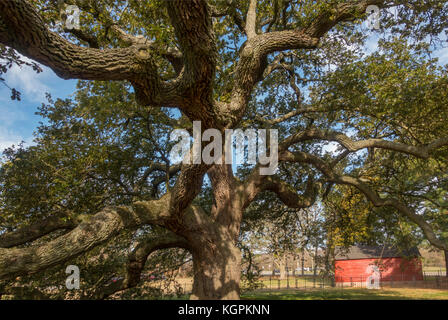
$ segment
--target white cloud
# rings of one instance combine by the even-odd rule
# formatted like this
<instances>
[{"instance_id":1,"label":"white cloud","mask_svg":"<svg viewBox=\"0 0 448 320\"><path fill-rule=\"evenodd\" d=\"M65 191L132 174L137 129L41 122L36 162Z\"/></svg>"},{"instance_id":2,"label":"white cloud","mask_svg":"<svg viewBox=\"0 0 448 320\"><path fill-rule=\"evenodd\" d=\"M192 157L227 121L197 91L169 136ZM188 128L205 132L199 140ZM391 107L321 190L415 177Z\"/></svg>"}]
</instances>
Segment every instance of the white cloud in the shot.
<instances>
[{"instance_id":1,"label":"white cloud","mask_svg":"<svg viewBox=\"0 0 448 320\"><path fill-rule=\"evenodd\" d=\"M0 127L0 153L1 153L7 148L11 147L12 145L16 145L16 146L22 141L30 142L33 138L25 138L11 130L4 127Z\"/></svg>"},{"instance_id":2,"label":"white cloud","mask_svg":"<svg viewBox=\"0 0 448 320\"><path fill-rule=\"evenodd\" d=\"M365 43L365 49L364 53L368 55L373 53L377 51L378 49L378 37L373 35L368 37Z\"/></svg>"},{"instance_id":3,"label":"white cloud","mask_svg":"<svg viewBox=\"0 0 448 320\"><path fill-rule=\"evenodd\" d=\"M322 149L323 153L338 153L337 150L339 146L340 145L336 142L328 142L330 143L325 144Z\"/></svg>"},{"instance_id":4,"label":"white cloud","mask_svg":"<svg viewBox=\"0 0 448 320\"><path fill-rule=\"evenodd\" d=\"M14 65L5 75L6 82L10 87L14 87L25 95L28 100L38 102L45 101L45 93L51 89L43 83L48 79L52 72L47 68L43 66L43 72L38 74L30 67L25 65L21 66ZM33 61L23 56L20 57L25 61L30 62Z\"/></svg>"},{"instance_id":5,"label":"white cloud","mask_svg":"<svg viewBox=\"0 0 448 320\"><path fill-rule=\"evenodd\" d=\"M439 63L442 65L448 64L448 48L444 48L437 51L436 50L436 55L439 59Z\"/></svg>"}]
</instances>

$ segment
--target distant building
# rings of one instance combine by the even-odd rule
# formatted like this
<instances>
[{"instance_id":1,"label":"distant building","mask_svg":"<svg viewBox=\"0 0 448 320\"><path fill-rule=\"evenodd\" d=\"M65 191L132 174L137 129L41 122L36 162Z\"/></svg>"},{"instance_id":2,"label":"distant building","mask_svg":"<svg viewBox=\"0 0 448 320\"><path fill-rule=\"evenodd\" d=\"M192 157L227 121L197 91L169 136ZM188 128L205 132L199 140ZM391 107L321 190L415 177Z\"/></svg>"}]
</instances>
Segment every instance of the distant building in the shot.
<instances>
[{"instance_id":1,"label":"distant building","mask_svg":"<svg viewBox=\"0 0 448 320\"><path fill-rule=\"evenodd\" d=\"M335 279L336 283L356 282L365 282L368 277L372 275L372 266L377 266L380 272L380 281L410 281L423 280L423 274L420 254L417 248L405 251L404 252L394 248L389 248L366 246L352 246L348 248L337 247L335 251Z\"/></svg>"}]
</instances>

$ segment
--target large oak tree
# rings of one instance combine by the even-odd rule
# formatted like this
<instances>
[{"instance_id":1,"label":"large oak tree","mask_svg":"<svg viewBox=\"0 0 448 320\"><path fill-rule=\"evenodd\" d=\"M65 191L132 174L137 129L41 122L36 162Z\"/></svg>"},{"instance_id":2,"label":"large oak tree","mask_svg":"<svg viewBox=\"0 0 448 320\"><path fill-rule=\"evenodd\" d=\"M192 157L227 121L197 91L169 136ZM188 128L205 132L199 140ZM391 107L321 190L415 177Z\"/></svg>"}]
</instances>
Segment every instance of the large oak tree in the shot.
<instances>
[{"instance_id":1,"label":"large oak tree","mask_svg":"<svg viewBox=\"0 0 448 320\"><path fill-rule=\"evenodd\" d=\"M102 112L100 117L113 118L118 116L127 121L114 123L117 128L124 127L137 118L142 120L135 126L127 145L131 145L122 167L112 167L114 157L122 151L118 143L114 154L107 153L101 163L101 176L107 183L85 195L90 205L84 206L80 190L77 199L51 197L40 205L24 206L20 224L0 236L0 278L36 273L67 261L108 241L126 230L138 230L149 225L159 228L158 237L143 237L129 256L127 276L99 296L137 285L148 255L158 249L179 247L189 251L193 257L194 279L192 299L239 299L241 252L237 244L246 208L270 191L288 207L298 209L311 206L321 194L326 195L336 183L356 187L375 207L387 207L421 228L423 234L436 247L446 250L448 245L420 212L391 190L393 182L385 186L380 183L387 173L382 165L393 166L413 159L421 164L430 159L446 164L448 133L445 124L447 117L447 72L423 56L431 50L423 42L437 43L437 37L446 29L448 8L445 1L354 0L340 1L256 1L213 1L199 0L177 1L104 1L82 0L56 1L0 0L0 44L52 69L61 79L83 79L77 101L92 113L97 104L107 105L108 94L123 104L110 113ZM192 121L201 121L203 130L215 128L221 131L232 128L275 128L280 130L279 173L271 176L260 175L259 166L247 167L236 177L230 165L204 164L172 166L163 153L138 143L146 139L160 139L152 127L191 128ZM384 8L381 23L384 41L381 52L364 58L358 50L366 38L359 24L366 19L369 4ZM68 30L60 22L65 4L76 4L82 12L81 28ZM199 202L206 174L210 182L213 201L209 205ZM114 193L114 201L94 201L88 194ZM337 143L343 151L330 153L321 149L328 142ZM83 177L73 174L64 187L78 186ZM1 56L14 61L21 59L14 51L4 49ZM71 165L88 175L83 162L73 156ZM14 212L21 204L0 206L1 214ZM62 235L31 245L42 237L62 230ZM64 169L64 161L56 163L54 175ZM169 109L179 110L183 117L173 116ZM4 191L15 191L12 185L3 186ZM385 9L396 8L396 15ZM116 82L123 87L114 90ZM61 140L70 143L70 136Z\"/></svg>"}]
</instances>

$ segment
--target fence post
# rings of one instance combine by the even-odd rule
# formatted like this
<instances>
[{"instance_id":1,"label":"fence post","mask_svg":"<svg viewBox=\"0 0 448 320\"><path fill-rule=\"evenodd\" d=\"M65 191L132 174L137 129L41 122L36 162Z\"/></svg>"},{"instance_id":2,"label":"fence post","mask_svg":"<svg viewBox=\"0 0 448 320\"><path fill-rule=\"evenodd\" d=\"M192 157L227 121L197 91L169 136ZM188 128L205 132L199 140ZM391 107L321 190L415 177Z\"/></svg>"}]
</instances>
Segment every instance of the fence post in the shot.
<instances>
[{"instance_id":1,"label":"fence post","mask_svg":"<svg viewBox=\"0 0 448 320\"><path fill-rule=\"evenodd\" d=\"M295 287L297 290L298 286L298 280L296 276L295 278Z\"/></svg>"},{"instance_id":2,"label":"fence post","mask_svg":"<svg viewBox=\"0 0 448 320\"><path fill-rule=\"evenodd\" d=\"M278 281L278 289L280 289L280 278L276 281Z\"/></svg>"}]
</instances>

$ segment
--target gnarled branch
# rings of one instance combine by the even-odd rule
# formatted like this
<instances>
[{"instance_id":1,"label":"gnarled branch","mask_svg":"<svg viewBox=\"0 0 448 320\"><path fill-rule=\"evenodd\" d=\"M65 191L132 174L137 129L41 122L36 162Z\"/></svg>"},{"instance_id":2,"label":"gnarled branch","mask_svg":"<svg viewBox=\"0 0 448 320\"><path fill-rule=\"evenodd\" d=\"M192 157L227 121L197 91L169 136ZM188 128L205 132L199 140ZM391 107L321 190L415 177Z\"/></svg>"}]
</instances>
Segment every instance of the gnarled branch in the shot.
<instances>
[{"instance_id":1,"label":"gnarled branch","mask_svg":"<svg viewBox=\"0 0 448 320\"><path fill-rule=\"evenodd\" d=\"M0 248L9 248L27 243L35 240L57 230L66 229L73 229L77 224L71 220L64 220L57 216L53 216L37 223L22 227L14 231L6 233L0 235Z\"/></svg>"},{"instance_id":2,"label":"gnarled branch","mask_svg":"<svg viewBox=\"0 0 448 320\"><path fill-rule=\"evenodd\" d=\"M296 134L289 137L282 142L280 149L285 149L291 145L296 143L314 139L337 142L339 143L350 152L355 152L367 148L376 148L400 152L412 155L419 158L427 159L433 151L448 145L448 137L442 137L431 142L431 143L414 146L402 143L380 139L370 139L355 141L350 138L346 135L340 132L332 130L323 130L315 128L312 128Z\"/></svg>"},{"instance_id":3,"label":"gnarled branch","mask_svg":"<svg viewBox=\"0 0 448 320\"><path fill-rule=\"evenodd\" d=\"M240 59L237 66L235 74L235 81L231 96L231 101L228 107L230 111L236 113L243 112L255 84L259 81L263 79L262 75L267 65L267 55L273 52L296 49L313 49L317 48L321 37L339 23L345 21L353 19L359 14L364 13L368 5L375 4L379 6L383 5L384 1L380 0L367 0L363 1L352 1L342 4L338 4L331 8L326 9L318 15L311 24L300 29L291 30L275 31L251 36L246 42L240 52Z\"/></svg>"},{"instance_id":4,"label":"gnarled branch","mask_svg":"<svg viewBox=\"0 0 448 320\"><path fill-rule=\"evenodd\" d=\"M134 250L129 254L127 264L127 270L125 278L105 285L95 290L95 292L89 297L95 299L104 299L117 292L135 287L140 283L141 275L146 263L148 256L152 253L158 250L170 248L181 248L188 249L188 242L183 238L172 233L168 233L164 235L156 238L145 238L139 241Z\"/></svg>"},{"instance_id":5,"label":"gnarled branch","mask_svg":"<svg viewBox=\"0 0 448 320\"><path fill-rule=\"evenodd\" d=\"M372 190L369 186L358 178L345 175L339 175L323 160L313 155L302 152L295 152L283 151L279 157L279 161L307 163L312 165L326 176L329 182L354 186L366 196L372 203L375 207L382 207L386 206L395 208L398 213L406 217L420 227L423 232L430 243L436 247L444 250L448 250L448 244L438 238L429 224L424 220L422 216L418 215L415 211L399 200L392 197L381 198L376 191Z\"/></svg>"},{"instance_id":6,"label":"gnarled branch","mask_svg":"<svg viewBox=\"0 0 448 320\"><path fill-rule=\"evenodd\" d=\"M177 81L164 82L160 79L156 65L153 60L153 50L145 45L133 45L127 48L107 49L101 50L93 48L86 48L75 45L48 29L39 15L31 4L25 0L6 0L0 2L0 43L13 48L22 54L49 67L60 77L66 79L107 80L129 80L134 85L138 101L142 104L151 104L157 106L163 105L168 106L176 105L179 101L179 95L176 91ZM27 21L27 26L24 25L23 21Z\"/></svg>"},{"instance_id":7,"label":"gnarled branch","mask_svg":"<svg viewBox=\"0 0 448 320\"><path fill-rule=\"evenodd\" d=\"M164 197L157 201L141 202L136 203L131 207L109 207L104 209L86 221L80 224L71 231L45 244L23 248L18 248L0 249L0 279L23 274L31 274L68 260L91 249L96 246L110 239L121 231L126 228L134 228L140 225L150 223L162 225L166 218L168 198Z\"/></svg>"},{"instance_id":8,"label":"gnarled branch","mask_svg":"<svg viewBox=\"0 0 448 320\"><path fill-rule=\"evenodd\" d=\"M255 198L261 191L270 191L275 193L284 204L291 208L295 208L297 209L310 207L315 203L318 193L318 185L311 177L307 180L306 189L302 195L298 194L296 190L287 183L276 176L263 176L259 174L258 166L257 165L250 175L244 183L240 185L240 191L243 196L243 208L246 208Z\"/></svg>"}]
</instances>

